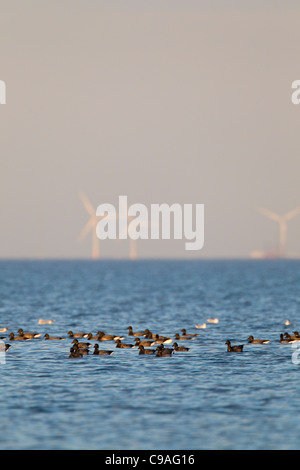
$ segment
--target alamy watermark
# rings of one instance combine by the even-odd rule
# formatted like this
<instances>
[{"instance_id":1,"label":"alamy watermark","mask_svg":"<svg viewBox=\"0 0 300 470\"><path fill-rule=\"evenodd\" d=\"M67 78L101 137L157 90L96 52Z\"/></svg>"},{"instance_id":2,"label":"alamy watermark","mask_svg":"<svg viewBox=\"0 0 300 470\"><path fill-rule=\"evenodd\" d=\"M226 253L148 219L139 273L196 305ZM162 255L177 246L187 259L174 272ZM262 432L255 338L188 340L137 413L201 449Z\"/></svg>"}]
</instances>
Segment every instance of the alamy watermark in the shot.
<instances>
[{"instance_id":1,"label":"alamy watermark","mask_svg":"<svg viewBox=\"0 0 300 470\"><path fill-rule=\"evenodd\" d=\"M127 196L119 196L119 207L117 211L113 204L105 203L101 204L97 207L96 214L100 219L96 227L96 231L97 237L101 240L109 239L114 240L118 239L147 240L169 240L172 238L176 240L185 239L185 250L199 250L203 248L204 244L204 204L185 204L173 203L171 206L165 203L159 204L151 204L149 211L146 205L139 203L135 203L129 206Z\"/></svg>"},{"instance_id":2,"label":"alamy watermark","mask_svg":"<svg viewBox=\"0 0 300 470\"><path fill-rule=\"evenodd\" d=\"M299 359L300 353L300 343L299 341L295 341L297 342L291 344L292 349L294 349L294 352L292 354L292 363L296 365L299 365L300 363L300 357Z\"/></svg>"},{"instance_id":3,"label":"alamy watermark","mask_svg":"<svg viewBox=\"0 0 300 470\"><path fill-rule=\"evenodd\" d=\"M300 104L300 80L294 80L292 83L291 88L295 90L292 94L291 97L292 103L296 105Z\"/></svg>"},{"instance_id":4,"label":"alamy watermark","mask_svg":"<svg viewBox=\"0 0 300 470\"><path fill-rule=\"evenodd\" d=\"M4 341L2 340L0 340L0 364L6 364L6 345Z\"/></svg>"},{"instance_id":5,"label":"alamy watermark","mask_svg":"<svg viewBox=\"0 0 300 470\"><path fill-rule=\"evenodd\" d=\"M2 80L0 80L0 104L6 104L6 83Z\"/></svg>"}]
</instances>

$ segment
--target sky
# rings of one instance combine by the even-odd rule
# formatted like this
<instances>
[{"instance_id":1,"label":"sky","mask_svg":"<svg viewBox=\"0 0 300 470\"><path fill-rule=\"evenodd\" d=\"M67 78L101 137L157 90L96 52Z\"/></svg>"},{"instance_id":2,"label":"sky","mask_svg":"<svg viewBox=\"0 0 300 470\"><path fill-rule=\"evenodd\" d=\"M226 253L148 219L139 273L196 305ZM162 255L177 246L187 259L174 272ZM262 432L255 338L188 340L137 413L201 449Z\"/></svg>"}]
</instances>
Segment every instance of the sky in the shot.
<instances>
[{"instance_id":1,"label":"sky","mask_svg":"<svg viewBox=\"0 0 300 470\"><path fill-rule=\"evenodd\" d=\"M138 258L246 258L255 250L274 250L278 248L279 224L258 213L257 207L264 207L282 215L300 205L300 106L291 103L292 82L299 79L300 5L298 1L125 0L53 0L49 2L38 0L0 0L0 79L6 83L6 105L0 104L0 258L91 258L92 233L79 242L78 237L90 217L80 199L78 191L84 191L94 208L103 203L118 204L119 195L127 195L129 204L141 203L149 207L154 203L205 204L205 240L202 250L190 252L185 250L185 240L138 240L137 245ZM129 241L103 240L100 244L100 256L104 258L128 258ZM287 251L300 254L300 215L288 223Z\"/></svg>"}]
</instances>

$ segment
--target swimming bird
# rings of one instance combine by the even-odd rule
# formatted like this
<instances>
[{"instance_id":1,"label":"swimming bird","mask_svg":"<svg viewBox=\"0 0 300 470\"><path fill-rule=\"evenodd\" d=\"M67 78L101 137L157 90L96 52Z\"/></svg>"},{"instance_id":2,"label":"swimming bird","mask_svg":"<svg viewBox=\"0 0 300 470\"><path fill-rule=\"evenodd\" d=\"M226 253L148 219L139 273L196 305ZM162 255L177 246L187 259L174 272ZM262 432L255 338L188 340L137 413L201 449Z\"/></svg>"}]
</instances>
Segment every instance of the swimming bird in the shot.
<instances>
[{"instance_id":1,"label":"swimming bird","mask_svg":"<svg viewBox=\"0 0 300 470\"><path fill-rule=\"evenodd\" d=\"M157 351L154 349L145 349L143 345L140 345L138 346L139 350L139 355L152 355Z\"/></svg>"},{"instance_id":2,"label":"swimming bird","mask_svg":"<svg viewBox=\"0 0 300 470\"><path fill-rule=\"evenodd\" d=\"M83 356L83 354L79 353L78 350L76 352L74 348L70 348L70 353L69 358L82 358Z\"/></svg>"},{"instance_id":3,"label":"swimming bird","mask_svg":"<svg viewBox=\"0 0 300 470\"><path fill-rule=\"evenodd\" d=\"M288 334L289 333L285 333L286 337L287 335L289 336L290 339L294 340L298 340L298 341L300 340L300 336L298 332L299 331L293 331L293 335L289 335Z\"/></svg>"},{"instance_id":4,"label":"swimming bird","mask_svg":"<svg viewBox=\"0 0 300 470\"><path fill-rule=\"evenodd\" d=\"M183 335L188 336L194 337L198 337L200 336L199 334L189 333L186 332L186 329L182 329L181 331Z\"/></svg>"},{"instance_id":5,"label":"swimming bird","mask_svg":"<svg viewBox=\"0 0 300 470\"><path fill-rule=\"evenodd\" d=\"M290 335L290 334L286 332L285 331L284 336L289 342L296 342L300 341L300 338L295 335Z\"/></svg>"},{"instance_id":6,"label":"swimming bird","mask_svg":"<svg viewBox=\"0 0 300 470\"><path fill-rule=\"evenodd\" d=\"M49 320L39 319L38 322L38 324L51 324L55 321L53 320Z\"/></svg>"},{"instance_id":7,"label":"swimming bird","mask_svg":"<svg viewBox=\"0 0 300 470\"><path fill-rule=\"evenodd\" d=\"M0 332L2 333L8 331L8 328L4 327L2 328L0 328Z\"/></svg>"},{"instance_id":8,"label":"swimming bird","mask_svg":"<svg viewBox=\"0 0 300 470\"><path fill-rule=\"evenodd\" d=\"M0 343L0 350L1 352L5 351L5 352L12 347L11 346L11 345L7 343Z\"/></svg>"},{"instance_id":9,"label":"swimming bird","mask_svg":"<svg viewBox=\"0 0 300 470\"><path fill-rule=\"evenodd\" d=\"M206 321L209 323L217 324L219 323L219 319L217 318L209 319L208 317Z\"/></svg>"},{"instance_id":10,"label":"swimming bird","mask_svg":"<svg viewBox=\"0 0 300 470\"><path fill-rule=\"evenodd\" d=\"M268 344L269 342L269 340L255 339L254 338L251 334L248 339L248 343L263 344Z\"/></svg>"},{"instance_id":11,"label":"swimming bird","mask_svg":"<svg viewBox=\"0 0 300 470\"><path fill-rule=\"evenodd\" d=\"M163 345L159 345L161 346L158 346L156 350L157 350L156 357L170 357L174 353L174 349L172 349L164 348Z\"/></svg>"},{"instance_id":12,"label":"swimming bird","mask_svg":"<svg viewBox=\"0 0 300 470\"><path fill-rule=\"evenodd\" d=\"M143 340L141 341L139 337L137 337L135 338L136 346L141 346L139 345L146 346L151 346L155 345L155 341L147 340Z\"/></svg>"},{"instance_id":13,"label":"swimming bird","mask_svg":"<svg viewBox=\"0 0 300 470\"><path fill-rule=\"evenodd\" d=\"M116 343L116 348L124 348L122 349L128 348L126 349L130 348L134 348L137 346L133 344L123 343L121 343L121 341L122 340L118 339L116 341L117 345Z\"/></svg>"},{"instance_id":14,"label":"swimming bird","mask_svg":"<svg viewBox=\"0 0 300 470\"><path fill-rule=\"evenodd\" d=\"M181 351L183 352L188 351L191 349L183 346L178 346L178 343L176 342L174 342L173 347L175 351Z\"/></svg>"},{"instance_id":15,"label":"swimming bird","mask_svg":"<svg viewBox=\"0 0 300 470\"><path fill-rule=\"evenodd\" d=\"M93 355L111 355L115 352L114 351L104 350L99 350L99 345L96 343L94 346L94 350Z\"/></svg>"},{"instance_id":16,"label":"swimming bird","mask_svg":"<svg viewBox=\"0 0 300 470\"><path fill-rule=\"evenodd\" d=\"M69 332L68 330L68 335L73 338L73 337L76 338L82 338L82 337L86 338L88 335L87 333L83 333L79 332L78 333L74 333L70 330Z\"/></svg>"},{"instance_id":17,"label":"swimming bird","mask_svg":"<svg viewBox=\"0 0 300 470\"><path fill-rule=\"evenodd\" d=\"M98 337L97 340L100 341L104 341L115 340L119 339L121 340L125 338L122 336L106 334L102 331L98 331L97 333Z\"/></svg>"},{"instance_id":18,"label":"swimming bird","mask_svg":"<svg viewBox=\"0 0 300 470\"><path fill-rule=\"evenodd\" d=\"M154 333L150 332L149 329L145 329L144 334L145 339L166 340L167 337L163 335L161 335ZM172 343L172 340L171 341Z\"/></svg>"},{"instance_id":19,"label":"swimming bird","mask_svg":"<svg viewBox=\"0 0 300 470\"><path fill-rule=\"evenodd\" d=\"M99 335L93 335L90 331L87 336L86 339L91 340L98 340Z\"/></svg>"},{"instance_id":20,"label":"swimming bird","mask_svg":"<svg viewBox=\"0 0 300 470\"><path fill-rule=\"evenodd\" d=\"M144 335L143 336L147 339L154 339L156 336L156 334L151 332L149 329L145 329L144 331Z\"/></svg>"},{"instance_id":21,"label":"swimming bird","mask_svg":"<svg viewBox=\"0 0 300 470\"><path fill-rule=\"evenodd\" d=\"M179 333L176 333L175 335L175 339L178 340L191 340L194 339L190 336L180 336Z\"/></svg>"},{"instance_id":22,"label":"swimming bird","mask_svg":"<svg viewBox=\"0 0 300 470\"><path fill-rule=\"evenodd\" d=\"M128 331L129 329L128 334L130 336L144 336L146 335L145 331L143 332L133 332L132 326L127 327Z\"/></svg>"},{"instance_id":23,"label":"swimming bird","mask_svg":"<svg viewBox=\"0 0 300 470\"><path fill-rule=\"evenodd\" d=\"M88 355L89 353L89 349L87 348L81 347L80 348L76 342L73 347L74 351L79 353L83 355Z\"/></svg>"},{"instance_id":24,"label":"swimming bird","mask_svg":"<svg viewBox=\"0 0 300 470\"><path fill-rule=\"evenodd\" d=\"M195 324L195 328L200 329L205 329L206 327L206 323L202 323L204 324L199 325L201 324Z\"/></svg>"},{"instance_id":25,"label":"swimming bird","mask_svg":"<svg viewBox=\"0 0 300 470\"><path fill-rule=\"evenodd\" d=\"M49 336L49 335L47 332L44 336L45 340L65 340L65 338L63 337Z\"/></svg>"},{"instance_id":26,"label":"swimming bird","mask_svg":"<svg viewBox=\"0 0 300 470\"><path fill-rule=\"evenodd\" d=\"M173 341L173 339L171 338L158 335L156 335L155 339L155 343L158 344L171 344Z\"/></svg>"},{"instance_id":27,"label":"swimming bird","mask_svg":"<svg viewBox=\"0 0 300 470\"><path fill-rule=\"evenodd\" d=\"M27 341L28 339L23 336L17 335L19 336L15 336L13 332L12 331L9 335L9 337L11 341L15 341L20 340Z\"/></svg>"},{"instance_id":28,"label":"swimming bird","mask_svg":"<svg viewBox=\"0 0 300 470\"><path fill-rule=\"evenodd\" d=\"M165 351L169 353L173 353L174 351L174 349L170 348L165 348L163 344L161 344L155 349L158 351Z\"/></svg>"},{"instance_id":29,"label":"swimming bird","mask_svg":"<svg viewBox=\"0 0 300 470\"><path fill-rule=\"evenodd\" d=\"M282 343L289 343L293 342L293 340L286 338L285 339L283 334L280 334L280 338L279 342Z\"/></svg>"},{"instance_id":30,"label":"swimming bird","mask_svg":"<svg viewBox=\"0 0 300 470\"><path fill-rule=\"evenodd\" d=\"M78 342L78 339L75 338L72 342L72 344L73 342L75 346L76 344L78 348L90 348L92 344L88 342Z\"/></svg>"},{"instance_id":31,"label":"swimming bird","mask_svg":"<svg viewBox=\"0 0 300 470\"><path fill-rule=\"evenodd\" d=\"M229 340L228 339L225 343L227 346L227 351L230 352L241 352L243 351L243 347L244 345L231 346L231 344Z\"/></svg>"},{"instance_id":32,"label":"swimming bird","mask_svg":"<svg viewBox=\"0 0 300 470\"><path fill-rule=\"evenodd\" d=\"M23 338L28 339L38 338L42 335L40 333L36 333L26 332L24 333L23 329L20 328L18 331L19 335L25 337Z\"/></svg>"}]
</instances>

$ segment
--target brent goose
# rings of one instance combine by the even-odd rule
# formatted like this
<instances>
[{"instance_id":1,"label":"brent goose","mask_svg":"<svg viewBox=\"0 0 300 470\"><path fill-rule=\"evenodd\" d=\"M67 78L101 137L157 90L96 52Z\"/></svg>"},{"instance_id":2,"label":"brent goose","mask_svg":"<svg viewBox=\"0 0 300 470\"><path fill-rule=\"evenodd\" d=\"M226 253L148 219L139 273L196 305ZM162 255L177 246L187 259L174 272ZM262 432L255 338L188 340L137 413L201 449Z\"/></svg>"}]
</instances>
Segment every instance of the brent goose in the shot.
<instances>
[{"instance_id":1,"label":"brent goose","mask_svg":"<svg viewBox=\"0 0 300 470\"><path fill-rule=\"evenodd\" d=\"M23 336L15 336L13 332L12 331L9 335L10 340L12 341L23 340L23 341L28 340L28 339Z\"/></svg>"},{"instance_id":2,"label":"brent goose","mask_svg":"<svg viewBox=\"0 0 300 470\"><path fill-rule=\"evenodd\" d=\"M62 337L50 336L49 335L47 332L44 336L45 340L63 340L66 338Z\"/></svg>"},{"instance_id":3,"label":"brent goose","mask_svg":"<svg viewBox=\"0 0 300 470\"><path fill-rule=\"evenodd\" d=\"M78 342L78 339L75 338L72 342L72 344L73 342L75 346L76 344L78 348L87 348L91 347L91 343L87 342Z\"/></svg>"},{"instance_id":4,"label":"brent goose","mask_svg":"<svg viewBox=\"0 0 300 470\"><path fill-rule=\"evenodd\" d=\"M23 338L28 339L38 338L42 335L40 333L36 333L26 332L24 333L23 329L20 328L18 331L19 335L25 337Z\"/></svg>"},{"instance_id":5,"label":"brent goose","mask_svg":"<svg viewBox=\"0 0 300 470\"><path fill-rule=\"evenodd\" d=\"M146 346L151 346L155 345L155 341L147 340L143 340L141 341L139 337L136 337L135 340L137 346L141 346L139 345Z\"/></svg>"},{"instance_id":6,"label":"brent goose","mask_svg":"<svg viewBox=\"0 0 300 470\"><path fill-rule=\"evenodd\" d=\"M186 332L186 329L182 329L181 331L183 335L188 336L194 337L198 337L200 336L199 334L189 333Z\"/></svg>"},{"instance_id":7,"label":"brent goose","mask_svg":"<svg viewBox=\"0 0 300 470\"><path fill-rule=\"evenodd\" d=\"M174 342L173 346L175 351L188 351L191 349L183 346L178 346L178 343L176 342Z\"/></svg>"},{"instance_id":8,"label":"brent goose","mask_svg":"<svg viewBox=\"0 0 300 470\"><path fill-rule=\"evenodd\" d=\"M293 340L286 338L285 339L283 334L280 334L280 338L279 342L282 343L289 343L293 342Z\"/></svg>"},{"instance_id":9,"label":"brent goose","mask_svg":"<svg viewBox=\"0 0 300 470\"><path fill-rule=\"evenodd\" d=\"M94 346L94 350L93 354L96 355L111 355L115 352L114 351L104 350L99 350L99 345L96 343Z\"/></svg>"},{"instance_id":10,"label":"brent goose","mask_svg":"<svg viewBox=\"0 0 300 470\"><path fill-rule=\"evenodd\" d=\"M76 338L82 338L82 337L86 338L88 335L87 333L83 333L79 332L78 333L74 333L70 330L69 332L68 330L68 335L73 338L73 337Z\"/></svg>"},{"instance_id":11,"label":"brent goose","mask_svg":"<svg viewBox=\"0 0 300 470\"><path fill-rule=\"evenodd\" d=\"M79 353L83 355L88 355L89 353L89 349L87 348L81 347L80 348L76 342L73 347L74 351Z\"/></svg>"},{"instance_id":12,"label":"brent goose","mask_svg":"<svg viewBox=\"0 0 300 470\"><path fill-rule=\"evenodd\" d=\"M155 353L156 351L153 349L145 349L143 345L139 345L138 347L139 349L139 355L148 355L152 354L151 355Z\"/></svg>"},{"instance_id":13,"label":"brent goose","mask_svg":"<svg viewBox=\"0 0 300 470\"><path fill-rule=\"evenodd\" d=\"M243 350L243 345L231 346L231 344L229 340L228 339L225 343L227 346L227 351L230 352L242 352Z\"/></svg>"},{"instance_id":14,"label":"brent goose","mask_svg":"<svg viewBox=\"0 0 300 470\"><path fill-rule=\"evenodd\" d=\"M69 358L82 358L83 356L82 354L78 352L78 349L76 352L74 348L70 348L70 353Z\"/></svg>"},{"instance_id":15,"label":"brent goose","mask_svg":"<svg viewBox=\"0 0 300 470\"><path fill-rule=\"evenodd\" d=\"M176 333L175 335L175 339L178 340L190 340L194 338L190 336L180 336L179 333Z\"/></svg>"},{"instance_id":16,"label":"brent goose","mask_svg":"<svg viewBox=\"0 0 300 470\"><path fill-rule=\"evenodd\" d=\"M104 341L115 340L120 339L120 340L124 339L124 337L115 335L106 334L102 331L98 331L97 334L98 335L97 340L100 341Z\"/></svg>"},{"instance_id":17,"label":"brent goose","mask_svg":"<svg viewBox=\"0 0 300 470\"><path fill-rule=\"evenodd\" d=\"M128 334L130 336L145 336L147 333L144 332L146 331L142 332L133 332L132 326L127 327L128 331L129 329Z\"/></svg>"},{"instance_id":18,"label":"brent goose","mask_svg":"<svg viewBox=\"0 0 300 470\"><path fill-rule=\"evenodd\" d=\"M130 348L134 348L137 346L133 344L121 343L121 341L122 340L118 339L116 341L117 345L116 343L116 348L124 348L122 349L128 348L126 349Z\"/></svg>"},{"instance_id":19,"label":"brent goose","mask_svg":"<svg viewBox=\"0 0 300 470\"><path fill-rule=\"evenodd\" d=\"M269 340L255 339L254 338L251 334L248 339L248 343L263 344L268 344L269 342Z\"/></svg>"}]
</instances>

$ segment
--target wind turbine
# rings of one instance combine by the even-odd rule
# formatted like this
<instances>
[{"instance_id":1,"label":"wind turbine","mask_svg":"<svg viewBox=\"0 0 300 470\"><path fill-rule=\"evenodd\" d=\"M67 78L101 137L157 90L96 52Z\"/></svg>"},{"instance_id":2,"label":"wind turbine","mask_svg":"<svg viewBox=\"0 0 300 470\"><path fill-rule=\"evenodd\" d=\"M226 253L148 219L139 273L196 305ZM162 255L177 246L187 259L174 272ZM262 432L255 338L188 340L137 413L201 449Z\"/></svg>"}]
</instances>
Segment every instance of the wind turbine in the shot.
<instances>
[{"instance_id":1,"label":"wind turbine","mask_svg":"<svg viewBox=\"0 0 300 470\"><path fill-rule=\"evenodd\" d=\"M282 257L286 256L286 251L287 229L287 222L289 221L299 214L300 214L300 206L290 211L283 215L278 214L263 208L258 208L258 211L262 214L275 221L279 223L279 255Z\"/></svg>"},{"instance_id":2,"label":"wind turbine","mask_svg":"<svg viewBox=\"0 0 300 470\"><path fill-rule=\"evenodd\" d=\"M96 233L96 226L100 218L96 216L96 211L88 199L85 193L80 190L79 192L79 196L85 208L90 215L90 218L78 238L78 242L84 239L91 230L92 232L92 259L98 259L100 252L99 245L99 240Z\"/></svg>"}]
</instances>

